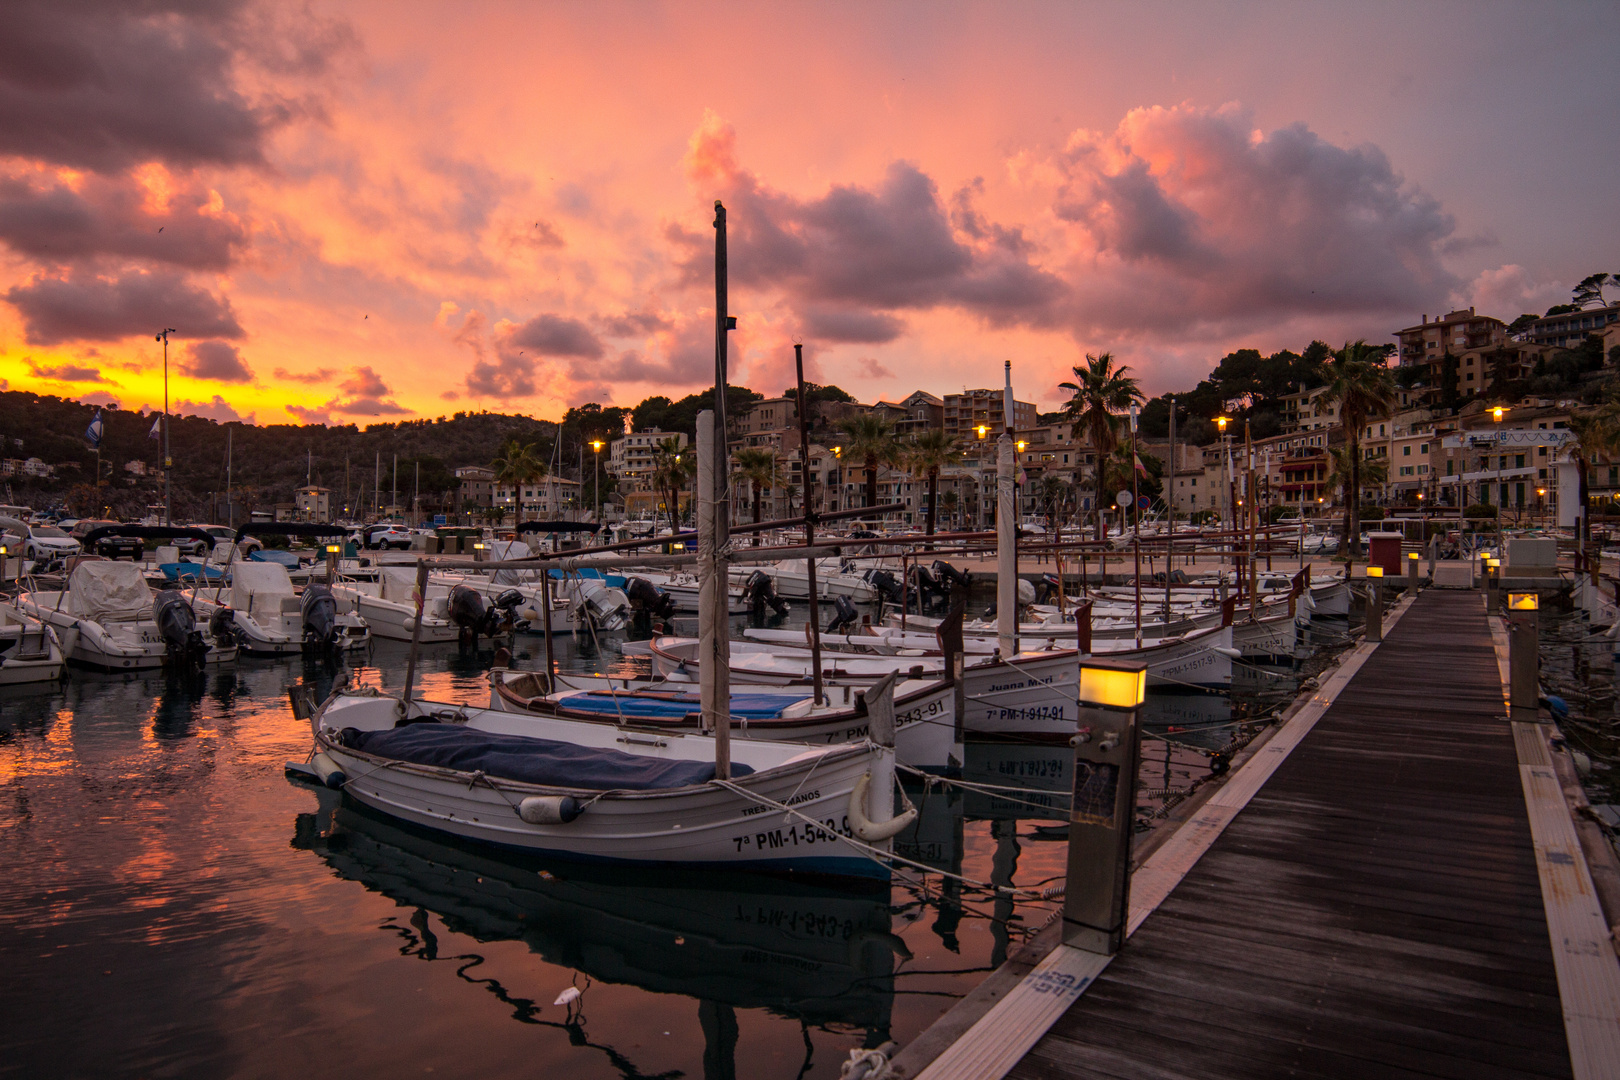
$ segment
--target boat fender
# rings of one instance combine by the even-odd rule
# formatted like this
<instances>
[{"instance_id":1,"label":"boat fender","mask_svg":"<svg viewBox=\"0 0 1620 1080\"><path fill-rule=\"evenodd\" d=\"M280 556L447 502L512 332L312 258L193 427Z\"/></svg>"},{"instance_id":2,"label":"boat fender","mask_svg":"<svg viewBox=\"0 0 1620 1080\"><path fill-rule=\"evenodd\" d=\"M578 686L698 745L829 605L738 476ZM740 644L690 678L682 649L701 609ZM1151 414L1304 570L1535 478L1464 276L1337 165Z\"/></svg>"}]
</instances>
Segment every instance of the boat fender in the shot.
<instances>
[{"instance_id":1,"label":"boat fender","mask_svg":"<svg viewBox=\"0 0 1620 1080\"><path fill-rule=\"evenodd\" d=\"M873 823L864 811L871 774L867 771L856 781L851 792L848 807L848 816L852 832L860 840L873 843L889 840L910 826L919 815L914 805L885 823Z\"/></svg>"},{"instance_id":2,"label":"boat fender","mask_svg":"<svg viewBox=\"0 0 1620 1080\"><path fill-rule=\"evenodd\" d=\"M1241 650L1235 648L1223 646L1211 646L1212 651L1219 653L1233 659L1241 659L1242 655Z\"/></svg>"},{"instance_id":3,"label":"boat fender","mask_svg":"<svg viewBox=\"0 0 1620 1080\"><path fill-rule=\"evenodd\" d=\"M317 753L311 761L311 765L323 785L331 789L341 789L347 782L347 777L339 765L328 755L324 753Z\"/></svg>"},{"instance_id":4,"label":"boat fender","mask_svg":"<svg viewBox=\"0 0 1620 1080\"><path fill-rule=\"evenodd\" d=\"M571 796L533 796L522 799L517 808L519 817L526 823L540 825L572 823L584 812L584 808L577 799Z\"/></svg>"}]
</instances>

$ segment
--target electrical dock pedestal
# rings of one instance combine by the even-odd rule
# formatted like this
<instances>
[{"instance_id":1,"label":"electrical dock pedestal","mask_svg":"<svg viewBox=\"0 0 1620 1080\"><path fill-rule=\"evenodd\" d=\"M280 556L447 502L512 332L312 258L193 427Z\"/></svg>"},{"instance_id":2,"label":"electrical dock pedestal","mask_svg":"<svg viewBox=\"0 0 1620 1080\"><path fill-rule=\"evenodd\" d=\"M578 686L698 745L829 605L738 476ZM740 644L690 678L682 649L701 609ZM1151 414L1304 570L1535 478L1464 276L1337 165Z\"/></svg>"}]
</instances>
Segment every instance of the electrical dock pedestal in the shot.
<instances>
[{"instance_id":1,"label":"electrical dock pedestal","mask_svg":"<svg viewBox=\"0 0 1620 1080\"><path fill-rule=\"evenodd\" d=\"M1522 635L1509 644L1510 623L1487 612L1480 592L1431 589L1394 600L1384 613L1383 640L1357 644L1200 798L1187 806L1174 830L1152 838L1126 878L1118 870L1117 800L1099 766L1122 766L1134 749L1134 717L1104 709L1076 748L1077 803L1072 815L1073 859L1063 915L1038 938L1048 944L1009 976L995 975L893 1059L892 1078L1063 1078L1620 1077L1620 963L1595 883L1620 881L1612 847L1571 813L1580 790L1548 718L1516 722L1508 714L1510 682L1534 677ZM1534 628L1534 614L1516 594L1509 597L1511 626ZM1515 716L1538 716L1523 685L1513 697Z\"/></svg>"}]
</instances>

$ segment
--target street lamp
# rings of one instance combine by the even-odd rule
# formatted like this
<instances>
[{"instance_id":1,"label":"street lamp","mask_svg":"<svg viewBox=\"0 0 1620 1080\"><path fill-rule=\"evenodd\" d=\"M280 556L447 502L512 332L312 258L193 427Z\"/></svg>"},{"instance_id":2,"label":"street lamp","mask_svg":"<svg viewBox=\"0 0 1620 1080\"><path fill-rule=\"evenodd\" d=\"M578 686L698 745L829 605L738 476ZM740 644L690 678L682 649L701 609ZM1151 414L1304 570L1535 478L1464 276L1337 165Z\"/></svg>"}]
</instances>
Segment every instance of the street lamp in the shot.
<instances>
[{"instance_id":1,"label":"street lamp","mask_svg":"<svg viewBox=\"0 0 1620 1080\"><path fill-rule=\"evenodd\" d=\"M600 451L604 444L600 439L590 441L595 456L593 466L593 491L595 495L596 511L596 522L601 523L601 504L599 484L600 466Z\"/></svg>"},{"instance_id":2,"label":"street lamp","mask_svg":"<svg viewBox=\"0 0 1620 1080\"><path fill-rule=\"evenodd\" d=\"M165 526L172 526L171 483L172 459L170 445L170 429L168 387L168 335L178 331L174 328L165 328L156 335L155 340L162 342L164 354L164 393L163 438L165 494Z\"/></svg>"}]
</instances>

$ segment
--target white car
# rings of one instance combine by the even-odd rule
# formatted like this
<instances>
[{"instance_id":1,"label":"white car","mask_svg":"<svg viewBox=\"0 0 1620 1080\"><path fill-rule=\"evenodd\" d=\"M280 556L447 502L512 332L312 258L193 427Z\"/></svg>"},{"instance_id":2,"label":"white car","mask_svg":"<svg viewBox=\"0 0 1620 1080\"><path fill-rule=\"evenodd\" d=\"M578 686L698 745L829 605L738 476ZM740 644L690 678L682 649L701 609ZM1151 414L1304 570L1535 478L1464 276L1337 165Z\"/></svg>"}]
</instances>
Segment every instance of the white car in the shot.
<instances>
[{"instance_id":1,"label":"white car","mask_svg":"<svg viewBox=\"0 0 1620 1080\"><path fill-rule=\"evenodd\" d=\"M81 547L78 541L59 528L45 525L28 525L19 530L14 526L9 528L6 538L7 546L11 553L20 553L27 559L43 562L69 557L80 553Z\"/></svg>"},{"instance_id":2,"label":"white car","mask_svg":"<svg viewBox=\"0 0 1620 1080\"><path fill-rule=\"evenodd\" d=\"M366 529L364 546L368 549L390 549L409 550L412 545L412 534L405 526L386 524L377 524Z\"/></svg>"}]
</instances>

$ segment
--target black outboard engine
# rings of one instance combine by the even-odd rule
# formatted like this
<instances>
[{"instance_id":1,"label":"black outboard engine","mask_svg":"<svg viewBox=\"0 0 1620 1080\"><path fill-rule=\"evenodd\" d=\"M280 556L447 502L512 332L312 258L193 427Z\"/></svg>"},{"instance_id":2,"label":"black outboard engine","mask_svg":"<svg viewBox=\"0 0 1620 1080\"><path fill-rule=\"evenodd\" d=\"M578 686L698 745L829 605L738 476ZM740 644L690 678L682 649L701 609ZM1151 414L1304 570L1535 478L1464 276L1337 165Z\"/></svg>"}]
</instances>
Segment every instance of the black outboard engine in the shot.
<instances>
[{"instance_id":1,"label":"black outboard engine","mask_svg":"<svg viewBox=\"0 0 1620 1080\"><path fill-rule=\"evenodd\" d=\"M790 605L775 592L773 579L763 571L755 569L746 580L743 591L744 598L750 599L753 613L757 617L763 617L764 609L767 605L779 616L787 614Z\"/></svg>"},{"instance_id":2,"label":"black outboard engine","mask_svg":"<svg viewBox=\"0 0 1620 1080\"><path fill-rule=\"evenodd\" d=\"M865 578L878 592L881 598L886 601L897 604L901 602L903 591L899 582L890 571L879 569L874 569L866 571Z\"/></svg>"},{"instance_id":3,"label":"black outboard engine","mask_svg":"<svg viewBox=\"0 0 1620 1080\"><path fill-rule=\"evenodd\" d=\"M302 596L301 609L304 644L316 651L325 651L334 648L338 642L337 611L335 599L328 584L312 583L306 586Z\"/></svg>"},{"instance_id":4,"label":"black outboard engine","mask_svg":"<svg viewBox=\"0 0 1620 1080\"><path fill-rule=\"evenodd\" d=\"M971 586L971 572L966 572L959 570L947 562L940 560L935 560L931 565L931 570L933 574L948 591L959 588L965 592Z\"/></svg>"},{"instance_id":5,"label":"black outboard engine","mask_svg":"<svg viewBox=\"0 0 1620 1080\"><path fill-rule=\"evenodd\" d=\"M194 609L178 590L164 589L156 594L153 604L153 619L166 646L166 656L171 663L182 662L189 666L202 667L209 649L202 632L197 626Z\"/></svg>"},{"instance_id":6,"label":"black outboard engine","mask_svg":"<svg viewBox=\"0 0 1620 1080\"><path fill-rule=\"evenodd\" d=\"M926 604L931 599L948 599L948 588L938 580L930 570L919 564L912 567L913 586L917 593L921 604Z\"/></svg>"},{"instance_id":7,"label":"black outboard engine","mask_svg":"<svg viewBox=\"0 0 1620 1080\"><path fill-rule=\"evenodd\" d=\"M627 580L624 591L636 614L649 617L654 616L667 619L673 615L675 604L673 598L644 579L637 577L632 577Z\"/></svg>"},{"instance_id":8,"label":"black outboard engine","mask_svg":"<svg viewBox=\"0 0 1620 1080\"><path fill-rule=\"evenodd\" d=\"M461 641L465 643L470 640L475 644L479 635L489 633L491 611L486 608L483 596L475 590L465 585L457 585L452 588L449 598L449 612L451 620L459 628Z\"/></svg>"},{"instance_id":9,"label":"black outboard engine","mask_svg":"<svg viewBox=\"0 0 1620 1080\"><path fill-rule=\"evenodd\" d=\"M234 610L227 606L221 606L216 608L209 622L209 635L215 643L229 647L239 645L234 617Z\"/></svg>"},{"instance_id":10,"label":"black outboard engine","mask_svg":"<svg viewBox=\"0 0 1620 1080\"><path fill-rule=\"evenodd\" d=\"M835 617L829 624L824 632L829 633L846 633L855 627L859 620L859 613L852 601L845 595L835 595L832 601L836 613Z\"/></svg>"},{"instance_id":11,"label":"black outboard engine","mask_svg":"<svg viewBox=\"0 0 1620 1080\"><path fill-rule=\"evenodd\" d=\"M1059 595L1059 583L1055 575L1050 573L1042 573L1040 603L1049 603Z\"/></svg>"},{"instance_id":12,"label":"black outboard engine","mask_svg":"<svg viewBox=\"0 0 1620 1080\"><path fill-rule=\"evenodd\" d=\"M524 596L518 589L508 588L497 595L491 602L488 614L489 624L486 634L492 637L499 628L505 627L515 632L522 632L528 630L528 621L518 617L516 611L524 602Z\"/></svg>"}]
</instances>

